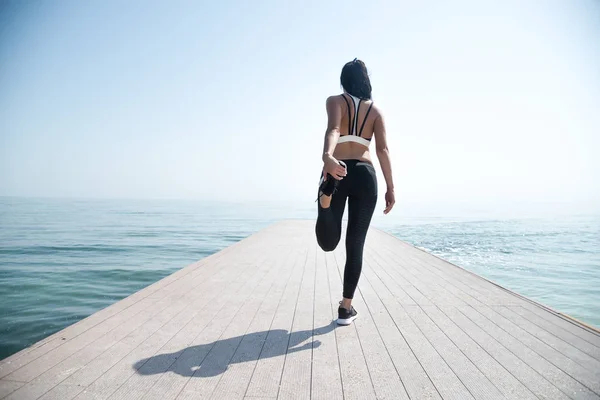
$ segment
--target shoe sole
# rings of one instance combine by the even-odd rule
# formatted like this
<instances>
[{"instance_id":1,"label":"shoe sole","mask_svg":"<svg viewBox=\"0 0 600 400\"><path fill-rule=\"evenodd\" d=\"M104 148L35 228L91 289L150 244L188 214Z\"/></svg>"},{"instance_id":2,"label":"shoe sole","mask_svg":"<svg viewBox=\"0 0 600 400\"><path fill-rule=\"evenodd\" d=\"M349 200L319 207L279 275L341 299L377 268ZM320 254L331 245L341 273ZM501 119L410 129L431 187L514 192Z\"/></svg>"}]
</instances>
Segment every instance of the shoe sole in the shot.
<instances>
[{"instance_id":1,"label":"shoe sole","mask_svg":"<svg viewBox=\"0 0 600 400\"><path fill-rule=\"evenodd\" d=\"M336 322L337 322L338 325L341 325L346 326L351 324L357 317L358 316L354 316L347 319L340 319L338 318Z\"/></svg>"}]
</instances>

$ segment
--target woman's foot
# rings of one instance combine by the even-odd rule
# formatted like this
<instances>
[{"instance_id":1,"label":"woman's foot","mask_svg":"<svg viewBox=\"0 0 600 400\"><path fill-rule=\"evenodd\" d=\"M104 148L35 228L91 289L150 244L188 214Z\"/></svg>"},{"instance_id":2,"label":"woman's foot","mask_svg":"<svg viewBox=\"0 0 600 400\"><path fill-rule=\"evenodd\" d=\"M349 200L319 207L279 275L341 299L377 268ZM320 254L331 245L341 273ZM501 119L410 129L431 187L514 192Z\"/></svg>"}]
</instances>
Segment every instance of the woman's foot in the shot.
<instances>
[{"instance_id":1,"label":"woman's foot","mask_svg":"<svg viewBox=\"0 0 600 400\"><path fill-rule=\"evenodd\" d=\"M331 201L332 195L337 189L339 182L338 180L328 173L326 176L322 176L319 185L319 195L318 199L322 208L329 208ZM345 162L341 161L337 161L342 167L346 168Z\"/></svg>"},{"instance_id":2,"label":"woman's foot","mask_svg":"<svg viewBox=\"0 0 600 400\"><path fill-rule=\"evenodd\" d=\"M337 180L327 173L327 178L322 177L319 184L319 201L322 208L329 208L331 201L332 196L335 191L337 187Z\"/></svg>"},{"instance_id":3,"label":"woman's foot","mask_svg":"<svg viewBox=\"0 0 600 400\"><path fill-rule=\"evenodd\" d=\"M342 306L342 302L340 302L340 305L338 309L338 315L337 324L347 326L345 325L350 325L357 317L357 313L353 306L346 308Z\"/></svg>"}]
</instances>

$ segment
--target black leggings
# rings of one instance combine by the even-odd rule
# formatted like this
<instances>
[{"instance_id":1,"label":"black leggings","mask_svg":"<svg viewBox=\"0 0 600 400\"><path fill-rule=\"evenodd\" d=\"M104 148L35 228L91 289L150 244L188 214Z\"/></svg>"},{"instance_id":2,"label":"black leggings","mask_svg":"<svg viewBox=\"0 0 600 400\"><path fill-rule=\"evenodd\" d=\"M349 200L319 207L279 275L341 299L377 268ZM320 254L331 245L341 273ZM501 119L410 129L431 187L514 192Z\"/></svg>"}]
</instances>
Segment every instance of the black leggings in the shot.
<instances>
[{"instance_id":1,"label":"black leggings","mask_svg":"<svg viewBox=\"0 0 600 400\"><path fill-rule=\"evenodd\" d=\"M377 201L377 182L375 170L372 164L357 160L343 160L347 167L347 175L338 184L337 191L333 194L330 207L323 209L318 201L318 216L316 224L316 235L319 246L326 252L333 251L337 246L341 237L342 221L346 203L348 198L348 222L346 236L346 261L344 271L344 277L343 298L352 299L359 280L362 268L363 251L367 233Z\"/></svg>"}]
</instances>

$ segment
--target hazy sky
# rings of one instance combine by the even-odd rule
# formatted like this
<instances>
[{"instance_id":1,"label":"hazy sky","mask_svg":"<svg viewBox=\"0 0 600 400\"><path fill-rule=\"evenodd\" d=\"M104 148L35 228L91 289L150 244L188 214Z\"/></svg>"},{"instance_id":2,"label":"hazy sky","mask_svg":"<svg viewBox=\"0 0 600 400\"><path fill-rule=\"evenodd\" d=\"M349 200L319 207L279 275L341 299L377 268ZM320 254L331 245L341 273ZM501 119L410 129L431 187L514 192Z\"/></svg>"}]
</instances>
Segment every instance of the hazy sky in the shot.
<instances>
[{"instance_id":1,"label":"hazy sky","mask_svg":"<svg viewBox=\"0 0 600 400\"><path fill-rule=\"evenodd\" d=\"M340 93L339 76L343 64L357 56L366 62L372 77L374 100L385 112L398 199L401 203L493 205L510 208L515 204L559 203L575 211L600 209L600 2L592 0L436 1L255 1L63 1L2 1L0 11L0 195L123 198L163 198L257 200L273 198L315 200L326 119L325 97ZM386 187L376 160L381 197Z\"/></svg>"}]
</instances>

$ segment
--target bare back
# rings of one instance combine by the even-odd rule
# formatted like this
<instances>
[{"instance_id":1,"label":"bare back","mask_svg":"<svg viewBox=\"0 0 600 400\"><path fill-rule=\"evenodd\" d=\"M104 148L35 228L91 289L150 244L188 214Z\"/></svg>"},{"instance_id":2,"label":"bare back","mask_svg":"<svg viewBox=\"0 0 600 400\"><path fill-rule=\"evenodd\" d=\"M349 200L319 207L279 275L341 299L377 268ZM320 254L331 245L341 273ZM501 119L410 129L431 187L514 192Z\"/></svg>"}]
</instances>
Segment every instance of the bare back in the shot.
<instances>
[{"instance_id":1,"label":"bare back","mask_svg":"<svg viewBox=\"0 0 600 400\"><path fill-rule=\"evenodd\" d=\"M334 151L333 156L337 159L357 159L373 163L370 151L370 143L375 135L376 126L376 122L380 115L378 108L373 104L372 100L362 100L344 93L345 94L329 97L328 102L334 103L329 106L329 125L336 124L340 133L340 137ZM360 143L353 141L344 141L345 136L347 140L348 139L360 140ZM356 136L353 138L347 138L347 135Z\"/></svg>"}]
</instances>

